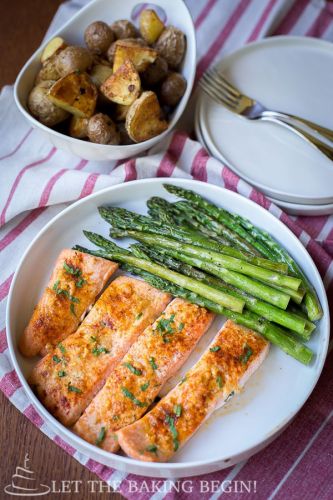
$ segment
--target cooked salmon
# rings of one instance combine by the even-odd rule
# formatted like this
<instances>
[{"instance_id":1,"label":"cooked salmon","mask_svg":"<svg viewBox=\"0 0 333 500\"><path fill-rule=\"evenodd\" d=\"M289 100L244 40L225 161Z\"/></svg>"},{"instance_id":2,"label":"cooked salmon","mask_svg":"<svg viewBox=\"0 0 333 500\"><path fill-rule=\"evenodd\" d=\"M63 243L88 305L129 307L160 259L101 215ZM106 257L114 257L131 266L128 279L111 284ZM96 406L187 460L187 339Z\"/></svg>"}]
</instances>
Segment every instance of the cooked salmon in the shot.
<instances>
[{"instance_id":1,"label":"cooked salmon","mask_svg":"<svg viewBox=\"0 0 333 500\"><path fill-rule=\"evenodd\" d=\"M102 290L110 277L118 268L117 264L108 260L70 249L63 249L58 257L48 285L35 309L28 325L25 329L19 343L19 349L24 356L33 356L39 353L45 354L50 348L76 330L90 306L95 302L97 296Z\"/></svg>"},{"instance_id":2,"label":"cooked salmon","mask_svg":"<svg viewBox=\"0 0 333 500\"><path fill-rule=\"evenodd\" d=\"M186 359L195 346L197 342L209 327L213 318L213 314L205 309L181 299L174 299L152 326L149 326L132 346L121 362L109 376L103 388L92 401L74 427L74 431L90 443L98 444L102 448L109 451L116 451L118 447L115 431L133 422L142 416L153 402L165 381L173 375Z\"/></svg>"},{"instance_id":3,"label":"cooked salmon","mask_svg":"<svg viewBox=\"0 0 333 500\"><path fill-rule=\"evenodd\" d=\"M70 335L39 362L33 370L29 380L43 404L51 413L65 425L72 426L104 383L106 378L123 357L132 344L145 329L149 325L161 314L171 299L171 295L158 290L143 281L126 276L122 276L115 279L103 293L76 332Z\"/></svg>"},{"instance_id":4,"label":"cooked salmon","mask_svg":"<svg viewBox=\"0 0 333 500\"><path fill-rule=\"evenodd\" d=\"M127 455L133 458L153 462L164 462L170 459L178 449L184 445L216 408L223 405L231 394L238 392L244 385L253 372L260 366L268 353L269 345L263 338L256 333L238 325L229 320L222 329L197 363L187 373L180 383L149 412L144 417L132 424L116 432L120 446Z\"/></svg>"}]
</instances>

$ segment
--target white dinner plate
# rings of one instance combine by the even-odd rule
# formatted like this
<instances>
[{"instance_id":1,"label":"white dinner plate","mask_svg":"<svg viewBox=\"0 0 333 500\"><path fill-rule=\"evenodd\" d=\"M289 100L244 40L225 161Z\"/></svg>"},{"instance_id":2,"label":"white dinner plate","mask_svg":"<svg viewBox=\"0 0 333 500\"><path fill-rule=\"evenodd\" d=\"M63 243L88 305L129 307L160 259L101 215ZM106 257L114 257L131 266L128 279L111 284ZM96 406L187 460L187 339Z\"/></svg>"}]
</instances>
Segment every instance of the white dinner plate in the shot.
<instances>
[{"instance_id":1,"label":"white dinner plate","mask_svg":"<svg viewBox=\"0 0 333 500\"><path fill-rule=\"evenodd\" d=\"M226 163L240 176L269 196L286 202L304 204L333 204L333 163L308 143L285 127L264 121L251 121L233 113L201 92L199 100L199 118L204 139L214 156L218 152ZM283 36L265 39L248 45L227 56L217 65L230 81L246 94L258 100L271 109L288 112L309 119L333 130L333 71L333 45L326 41L309 38Z\"/></svg>"},{"instance_id":2,"label":"white dinner plate","mask_svg":"<svg viewBox=\"0 0 333 500\"><path fill-rule=\"evenodd\" d=\"M333 214L333 203L325 204L310 204L292 203L284 201L267 196L268 199L281 208L287 213L291 215L317 216L324 215L329 215ZM199 117L199 106L196 107L194 125L196 136L199 141L206 149L212 156L214 156L214 152L210 150L208 146L205 142L201 129ZM218 151L215 151L215 157L223 163L226 162L225 161L222 155L220 155Z\"/></svg>"},{"instance_id":3,"label":"white dinner plate","mask_svg":"<svg viewBox=\"0 0 333 500\"><path fill-rule=\"evenodd\" d=\"M10 354L14 367L29 398L50 426L68 442L90 458L123 471L155 477L183 477L207 473L227 467L248 457L262 448L281 432L306 401L315 386L322 369L326 355L329 335L329 312L323 283L313 262L306 250L290 230L268 212L251 201L235 193L216 186L191 180L158 178L130 182L102 190L75 203L53 218L32 242L21 259L11 285L7 309L7 335ZM198 192L213 202L248 218L255 224L269 231L293 256L301 265L316 289L325 312L309 344L316 354L311 366L304 366L275 347L271 348L268 358L250 380L243 391L210 418L195 435L174 457L169 463L147 463L107 452L84 441L53 418L37 399L27 383L27 378L36 360L22 358L18 350L17 343L47 282L58 254L65 247L71 247L76 244L92 247L82 233L83 228L108 236L108 224L98 215L97 206L108 204L124 207L142 213L146 213L146 200L152 196L162 196L170 200L175 199L163 189L163 182L173 183ZM201 343L201 348L217 331L225 319L219 316ZM193 354L192 361L198 354L199 346Z\"/></svg>"}]
</instances>

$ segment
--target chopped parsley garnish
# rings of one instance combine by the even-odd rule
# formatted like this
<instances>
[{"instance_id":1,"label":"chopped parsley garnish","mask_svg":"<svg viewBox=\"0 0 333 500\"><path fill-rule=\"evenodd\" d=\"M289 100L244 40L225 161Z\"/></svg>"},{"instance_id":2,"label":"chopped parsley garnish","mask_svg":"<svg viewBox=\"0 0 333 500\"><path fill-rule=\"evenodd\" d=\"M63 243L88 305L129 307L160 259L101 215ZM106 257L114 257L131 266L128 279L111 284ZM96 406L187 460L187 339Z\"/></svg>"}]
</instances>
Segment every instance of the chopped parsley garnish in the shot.
<instances>
[{"instance_id":1,"label":"chopped parsley garnish","mask_svg":"<svg viewBox=\"0 0 333 500\"><path fill-rule=\"evenodd\" d=\"M97 445L101 444L105 438L106 434L106 428L102 426L97 437L95 443Z\"/></svg>"},{"instance_id":2,"label":"chopped parsley garnish","mask_svg":"<svg viewBox=\"0 0 333 500\"><path fill-rule=\"evenodd\" d=\"M177 451L178 447L179 447L178 432L176 428L175 429L174 418L169 415L166 415L165 421L169 426L170 431L173 439L173 443L174 451Z\"/></svg>"},{"instance_id":3,"label":"chopped parsley garnish","mask_svg":"<svg viewBox=\"0 0 333 500\"><path fill-rule=\"evenodd\" d=\"M78 298L70 294L68 290L63 289L59 287L60 281L61 280L57 280L54 284L53 286L53 290L55 291L57 295L63 295L67 297L70 301L71 303L70 307L70 311L75 315L74 303L78 303L81 301Z\"/></svg>"},{"instance_id":4,"label":"chopped parsley garnish","mask_svg":"<svg viewBox=\"0 0 333 500\"><path fill-rule=\"evenodd\" d=\"M141 313L138 313L135 319L137 321L142 317L143 313L144 312L139 312Z\"/></svg>"},{"instance_id":5,"label":"chopped parsley garnish","mask_svg":"<svg viewBox=\"0 0 333 500\"><path fill-rule=\"evenodd\" d=\"M73 303L71 302L70 306L70 310L73 315L76 316L75 307Z\"/></svg>"},{"instance_id":6,"label":"chopped parsley garnish","mask_svg":"<svg viewBox=\"0 0 333 500\"><path fill-rule=\"evenodd\" d=\"M222 378L221 376L217 376L216 378L216 382L219 388L222 388L223 385Z\"/></svg>"},{"instance_id":7,"label":"chopped parsley garnish","mask_svg":"<svg viewBox=\"0 0 333 500\"><path fill-rule=\"evenodd\" d=\"M62 353L65 354L66 352L66 350L62 343L59 343L57 346Z\"/></svg>"},{"instance_id":8,"label":"chopped parsley garnish","mask_svg":"<svg viewBox=\"0 0 333 500\"><path fill-rule=\"evenodd\" d=\"M155 358L153 357L152 356L149 360L149 362L151 366L154 369L152 370L156 370L158 367L155 361Z\"/></svg>"},{"instance_id":9,"label":"chopped parsley garnish","mask_svg":"<svg viewBox=\"0 0 333 500\"><path fill-rule=\"evenodd\" d=\"M101 346L99 347L95 346L92 351L92 353L94 356L98 356L103 353L106 354L110 352L110 351L105 348L106 347Z\"/></svg>"},{"instance_id":10,"label":"chopped parsley garnish","mask_svg":"<svg viewBox=\"0 0 333 500\"><path fill-rule=\"evenodd\" d=\"M77 387L72 385L69 382L68 387L68 391L78 393L82 393L82 390L78 388Z\"/></svg>"},{"instance_id":11,"label":"chopped parsley garnish","mask_svg":"<svg viewBox=\"0 0 333 500\"><path fill-rule=\"evenodd\" d=\"M65 376L66 376L66 372L62 370L58 372L58 376L61 378Z\"/></svg>"},{"instance_id":12,"label":"chopped parsley garnish","mask_svg":"<svg viewBox=\"0 0 333 500\"><path fill-rule=\"evenodd\" d=\"M146 382L146 383L141 385L140 388L141 391L144 392L147 390L150 384L150 382Z\"/></svg>"},{"instance_id":13,"label":"chopped parsley garnish","mask_svg":"<svg viewBox=\"0 0 333 500\"><path fill-rule=\"evenodd\" d=\"M185 325L182 321L178 326L178 331L181 332L184 328Z\"/></svg>"},{"instance_id":14,"label":"chopped parsley garnish","mask_svg":"<svg viewBox=\"0 0 333 500\"><path fill-rule=\"evenodd\" d=\"M158 449L156 445L150 445L146 447L146 451L150 452L151 453L157 454Z\"/></svg>"},{"instance_id":15,"label":"chopped parsley garnish","mask_svg":"<svg viewBox=\"0 0 333 500\"><path fill-rule=\"evenodd\" d=\"M175 333L175 329L172 326L173 321L174 323L175 314L173 314L168 318L162 318L157 322L156 326L156 330L161 334L163 342L165 343L169 343L170 342L170 338L169 337Z\"/></svg>"},{"instance_id":16,"label":"chopped parsley garnish","mask_svg":"<svg viewBox=\"0 0 333 500\"><path fill-rule=\"evenodd\" d=\"M97 342L97 337L95 336L90 336L90 341L93 342Z\"/></svg>"},{"instance_id":17,"label":"chopped parsley garnish","mask_svg":"<svg viewBox=\"0 0 333 500\"><path fill-rule=\"evenodd\" d=\"M142 375L142 370L136 368L131 364L132 363L126 362L122 364L124 365L123 366L127 367L132 373L138 376Z\"/></svg>"},{"instance_id":18,"label":"chopped parsley garnish","mask_svg":"<svg viewBox=\"0 0 333 500\"><path fill-rule=\"evenodd\" d=\"M61 362L61 358L60 358L56 355L54 355L52 359L53 359L54 362L58 364L59 363Z\"/></svg>"},{"instance_id":19,"label":"chopped parsley garnish","mask_svg":"<svg viewBox=\"0 0 333 500\"><path fill-rule=\"evenodd\" d=\"M112 418L113 421L115 421L119 420L119 416L118 415L114 415Z\"/></svg>"},{"instance_id":20,"label":"chopped parsley garnish","mask_svg":"<svg viewBox=\"0 0 333 500\"><path fill-rule=\"evenodd\" d=\"M82 271L78 268L76 268L67 264L67 262L64 262L63 267L67 273L68 273L74 276L80 276L82 275Z\"/></svg>"},{"instance_id":21,"label":"chopped parsley garnish","mask_svg":"<svg viewBox=\"0 0 333 500\"><path fill-rule=\"evenodd\" d=\"M252 349L251 348L248 344L245 344L244 348L244 352L243 353L239 358L240 361L244 364L246 364L249 359L253 353Z\"/></svg>"},{"instance_id":22,"label":"chopped parsley garnish","mask_svg":"<svg viewBox=\"0 0 333 500\"><path fill-rule=\"evenodd\" d=\"M77 288L82 288L82 287L87 281L82 278L79 278L76 282L75 284Z\"/></svg>"},{"instance_id":23,"label":"chopped parsley garnish","mask_svg":"<svg viewBox=\"0 0 333 500\"><path fill-rule=\"evenodd\" d=\"M179 383L179 385L181 385L187 380L187 376L185 375L181 380Z\"/></svg>"},{"instance_id":24,"label":"chopped parsley garnish","mask_svg":"<svg viewBox=\"0 0 333 500\"><path fill-rule=\"evenodd\" d=\"M220 350L222 348L219 346L215 346L211 348L210 349L211 352L216 352Z\"/></svg>"},{"instance_id":25,"label":"chopped parsley garnish","mask_svg":"<svg viewBox=\"0 0 333 500\"><path fill-rule=\"evenodd\" d=\"M139 401L134 395L133 393L126 388L125 387L121 387L121 390L125 397L126 397L133 401L134 404L139 407L146 407L148 403Z\"/></svg>"},{"instance_id":26,"label":"chopped parsley garnish","mask_svg":"<svg viewBox=\"0 0 333 500\"><path fill-rule=\"evenodd\" d=\"M182 413L182 406L180 404L176 404L175 406L174 404L174 410L173 408L176 417L180 417Z\"/></svg>"}]
</instances>

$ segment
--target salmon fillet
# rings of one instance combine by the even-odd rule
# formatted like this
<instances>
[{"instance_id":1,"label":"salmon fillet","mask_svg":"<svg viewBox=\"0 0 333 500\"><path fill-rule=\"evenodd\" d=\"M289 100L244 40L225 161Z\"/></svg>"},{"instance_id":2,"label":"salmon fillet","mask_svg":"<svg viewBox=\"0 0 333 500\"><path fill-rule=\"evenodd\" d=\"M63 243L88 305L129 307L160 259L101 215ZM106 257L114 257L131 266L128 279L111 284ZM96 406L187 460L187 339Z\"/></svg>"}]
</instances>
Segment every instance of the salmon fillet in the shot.
<instances>
[{"instance_id":1,"label":"salmon fillet","mask_svg":"<svg viewBox=\"0 0 333 500\"><path fill-rule=\"evenodd\" d=\"M49 282L38 304L35 308L29 323L25 329L19 343L19 348L22 354L29 357L34 356L40 353L44 354L57 343L75 331L88 309L93 304L112 274L118 269L118 265L111 261L69 249L63 249L58 257Z\"/></svg>"},{"instance_id":2,"label":"salmon fillet","mask_svg":"<svg viewBox=\"0 0 333 500\"><path fill-rule=\"evenodd\" d=\"M167 395L148 413L141 419L117 432L118 441L121 447L128 456L140 460L154 462L164 462L170 459L178 449L184 445L216 408L223 405L230 395L240 390L254 371L260 366L268 353L269 345L261 336L228 320L200 359L175 388Z\"/></svg>"},{"instance_id":3,"label":"salmon fillet","mask_svg":"<svg viewBox=\"0 0 333 500\"><path fill-rule=\"evenodd\" d=\"M103 293L76 332L68 337L52 352L47 355L34 367L29 380L42 403L52 414L66 426L73 425L105 382L106 378L123 357L131 345L144 330L149 325L161 314L171 299L171 295L158 290L143 281L126 276L122 276L115 279Z\"/></svg>"},{"instance_id":4,"label":"salmon fillet","mask_svg":"<svg viewBox=\"0 0 333 500\"><path fill-rule=\"evenodd\" d=\"M102 448L109 451L116 451L119 446L116 438L115 431L135 421L145 413L158 394L164 382L173 375L187 358L199 339L209 327L214 316L205 309L181 299L174 299L153 325L148 327L132 346L122 361L109 376L103 388L96 396L73 428L75 432L89 442L97 444Z\"/></svg>"}]
</instances>

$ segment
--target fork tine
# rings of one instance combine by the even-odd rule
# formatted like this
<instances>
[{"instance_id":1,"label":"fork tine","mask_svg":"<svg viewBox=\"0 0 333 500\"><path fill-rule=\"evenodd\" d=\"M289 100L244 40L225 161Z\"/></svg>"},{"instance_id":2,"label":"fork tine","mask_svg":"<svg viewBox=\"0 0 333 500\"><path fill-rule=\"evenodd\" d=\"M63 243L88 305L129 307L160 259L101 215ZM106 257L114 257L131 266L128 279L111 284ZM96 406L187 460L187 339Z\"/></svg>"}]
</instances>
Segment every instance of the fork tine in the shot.
<instances>
[{"instance_id":1,"label":"fork tine","mask_svg":"<svg viewBox=\"0 0 333 500\"><path fill-rule=\"evenodd\" d=\"M239 90L232 85L217 69L218 68L214 68L214 71L215 79L217 79L220 83L226 89L232 94L236 97L240 98L242 94L241 94Z\"/></svg>"},{"instance_id":2,"label":"fork tine","mask_svg":"<svg viewBox=\"0 0 333 500\"><path fill-rule=\"evenodd\" d=\"M225 91L226 90L220 86L222 85L218 85L215 81L204 75L202 78L203 82L205 82L205 84L209 86L219 95L220 99L221 99L225 101L227 100L230 104L234 106L234 107L238 105L239 101L239 99L229 93Z\"/></svg>"},{"instance_id":3,"label":"fork tine","mask_svg":"<svg viewBox=\"0 0 333 500\"><path fill-rule=\"evenodd\" d=\"M225 96L231 100L238 101L240 96L236 95L235 94L230 92L228 88L220 81L216 78L215 74L210 73L212 72L208 72L203 75L203 78L216 88L217 91L223 93L224 95Z\"/></svg>"},{"instance_id":4,"label":"fork tine","mask_svg":"<svg viewBox=\"0 0 333 500\"><path fill-rule=\"evenodd\" d=\"M212 86L207 84L207 82L202 82L204 81L200 80L199 83L200 86L206 94L207 94L214 100L218 102L226 107L231 111L235 110L235 106L236 108L235 102L231 101L225 97L221 97L221 94L217 92L216 91Z\"/></svg>"}]
</instances>

